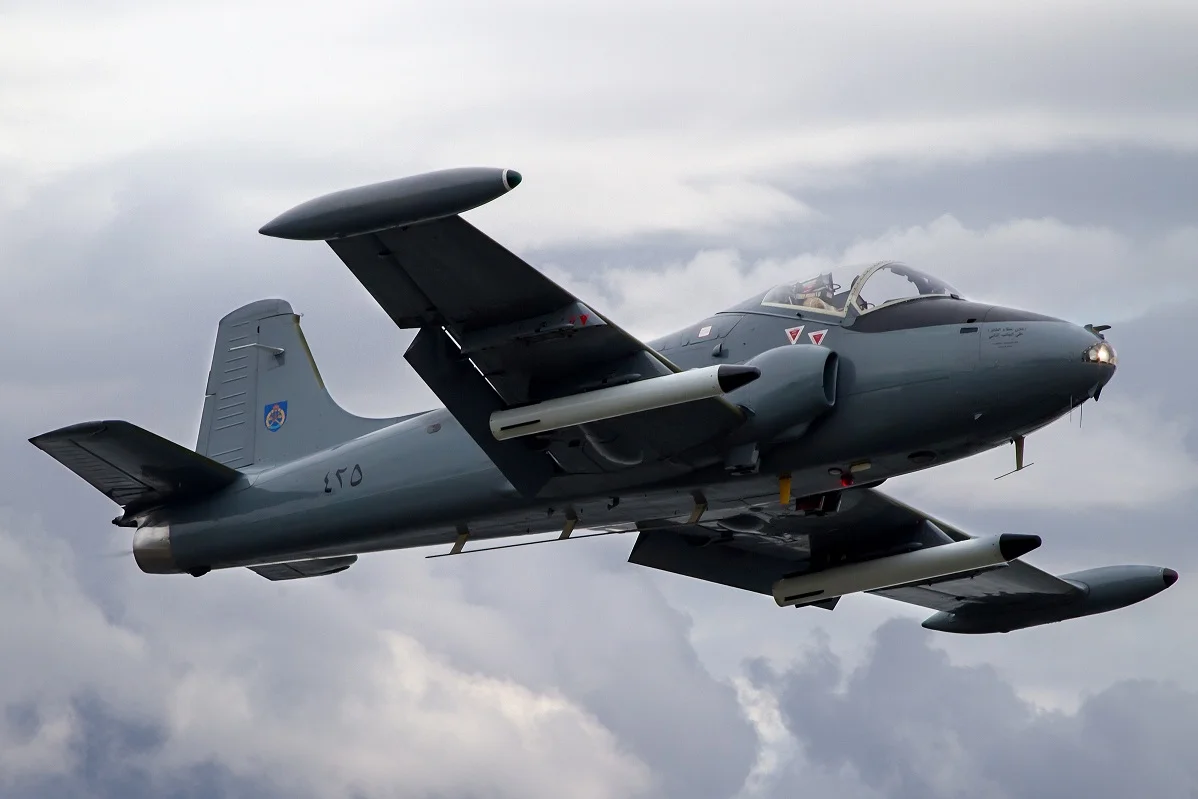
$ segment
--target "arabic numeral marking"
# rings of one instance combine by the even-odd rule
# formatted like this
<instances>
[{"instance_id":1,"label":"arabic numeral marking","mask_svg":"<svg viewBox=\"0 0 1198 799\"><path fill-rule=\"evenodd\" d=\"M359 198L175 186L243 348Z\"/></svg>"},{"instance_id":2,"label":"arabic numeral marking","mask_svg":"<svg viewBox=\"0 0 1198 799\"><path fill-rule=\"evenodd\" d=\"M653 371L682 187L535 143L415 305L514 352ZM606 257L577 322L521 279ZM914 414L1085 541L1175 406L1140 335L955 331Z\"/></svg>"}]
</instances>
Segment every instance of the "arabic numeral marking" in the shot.
<instances>
[{"instance_id":1,"label":"arabic numeral marking","mask_svg":"<svg viewBox=\"0 0 1198 799\"><path fill-rule=\"evenodd\" d=\"M349 471L349 478L348 483L349 487L358 487L362 482L364 477L362 468L359 464L355 464L351 467L345 466L326 472L324 479L323 493L328 494L333 493L346 487L346 482L344 478L345 473ZM337 485L332 484L334 478Z\"/></svg>"}]
</instances>

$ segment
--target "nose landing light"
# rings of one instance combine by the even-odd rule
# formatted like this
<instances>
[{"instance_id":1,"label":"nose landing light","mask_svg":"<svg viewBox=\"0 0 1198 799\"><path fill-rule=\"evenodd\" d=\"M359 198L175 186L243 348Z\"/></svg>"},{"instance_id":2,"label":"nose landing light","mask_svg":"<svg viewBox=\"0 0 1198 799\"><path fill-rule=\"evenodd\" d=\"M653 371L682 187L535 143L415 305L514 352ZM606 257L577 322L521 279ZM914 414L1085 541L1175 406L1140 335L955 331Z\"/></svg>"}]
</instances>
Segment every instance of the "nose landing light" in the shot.
<instances>
[{"instance_id":1,"label":"nose landing light","mask_svg":"<svg viewBox=\"0 0 1198 799\"><path fill-rule=\"evenodd\" d=\"M1108 342L1104 340L1094 344L1085 351L1083 358L1086 362L1102 364L1113 366L1117 365L1117 356L1115 350Z\"/></svg>"}]
</instances>

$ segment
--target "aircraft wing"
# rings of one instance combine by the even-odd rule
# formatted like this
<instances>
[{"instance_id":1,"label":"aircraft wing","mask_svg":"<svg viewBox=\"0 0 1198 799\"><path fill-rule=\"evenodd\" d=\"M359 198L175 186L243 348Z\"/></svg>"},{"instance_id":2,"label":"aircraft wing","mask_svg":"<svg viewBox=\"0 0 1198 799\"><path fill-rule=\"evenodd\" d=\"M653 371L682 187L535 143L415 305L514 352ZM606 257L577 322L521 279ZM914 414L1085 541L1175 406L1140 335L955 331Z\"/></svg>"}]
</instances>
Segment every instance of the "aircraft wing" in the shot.
<instances>
[{"instance_id":1,"label":"aircraft wing","mask_svg":"<svg viewBox=\"0 0 1198 799\"><path fill-rule=\"evenodd\" d=\"M629 557L629 562L771 596L775 584L784 577L818 573L851 564L878 561L889 556L971 540L971 536L951 525L900 502L870 487L842 491L839 510L821 515L809 515L778 503L706 515L695 524L672 519L638 523L639 537ZM867 592L941 612L925 621L924 627L959 632L992 632L1080 615L1071 609L1086 601L1092 579L1085 573L1058 578L1015 558L1006 564ZM1169 585L1169 577L1157 588L1164 570L1130 566L1093 570L1126 581L1151 580L1152 593ZM835 608L838 597L812 604L828 609Z\"/></svg>"},{"instance_id":2,"label":"aircraft wing","mask_svg":"<svg viewBox=\"0 0 1198 799\"><path fill-rule=\"evenodd\" d=\"M654 470L638 479L670 476L694 468L682 455L744 421L740 409L718 396L554 432L538 442L539 452L530 452L528 441L496 441L487 424L491 412L598 388L680 372L676 366L462 218L458 213L502 194L519 182L519 175L509 170L465 169L432 173L328 195L296 207L261 229L264 234L287 238L324 239L397 325L420 331L405 357L446 406L519 489L532 494L554 474L606 474L643 466Z\"/></svg>"}]
</instances>

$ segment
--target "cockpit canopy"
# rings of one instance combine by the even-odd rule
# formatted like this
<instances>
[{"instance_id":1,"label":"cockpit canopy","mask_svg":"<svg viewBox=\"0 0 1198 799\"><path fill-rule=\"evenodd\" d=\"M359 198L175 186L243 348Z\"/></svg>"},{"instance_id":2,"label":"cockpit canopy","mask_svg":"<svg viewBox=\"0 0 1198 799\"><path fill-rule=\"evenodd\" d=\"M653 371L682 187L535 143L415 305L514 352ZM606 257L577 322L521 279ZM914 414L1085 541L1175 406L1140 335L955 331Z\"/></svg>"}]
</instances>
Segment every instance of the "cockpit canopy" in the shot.
<instances>
[{"instance_id":1,"label":"cockpit canopy","mask_svg":"<svg viewBox=\"0 0 1198 799\"><path fill-rule=\"evenodd\" d=\"M892 262L883 262L865 268L848 266L837 268L809 279L779 285L766 292L760 304L769 307L842 316L852 311L858 315L880 307L923 297L940 296L961 299L960 293L947 283L908 266Z\"/></svg>"}]
</instances>

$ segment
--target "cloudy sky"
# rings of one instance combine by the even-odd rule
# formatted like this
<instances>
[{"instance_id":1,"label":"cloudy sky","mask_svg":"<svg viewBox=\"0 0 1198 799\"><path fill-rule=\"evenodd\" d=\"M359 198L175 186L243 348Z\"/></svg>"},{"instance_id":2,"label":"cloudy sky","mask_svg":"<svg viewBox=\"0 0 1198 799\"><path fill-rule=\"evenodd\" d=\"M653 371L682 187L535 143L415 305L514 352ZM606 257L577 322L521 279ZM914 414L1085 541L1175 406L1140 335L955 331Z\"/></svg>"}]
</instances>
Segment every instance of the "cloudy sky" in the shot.
<instances>
[{"instance_id":1,"label":"cloudy sky","mask_svg":"<svg viewBox=\"0 0 1198 799\"><path fill-rule=\"evenodd\" d=\"M0 794L6 797L783 797L1063 797L1188 796L1198 792L1198 646L1192 614L1198 603L1198 442L1193 345L1198 282L1198 10L1192 2L740 2L415 2L279 0L51 3L0 0L0 448ZM847 597L834 612L778 610L770 600L626 565L626 536L429 562L420 551L372 555L335 578L274 585L245 570L191 579L138 573L111 503L24 441L31 435L88 418L124 418L193 445L217 318L247 301L275 295L292 301L335 398L364 416L416 411L436 403L401 357L411 336L394 327L326 246L264 239L255 230L279 212L320 192L460 164L509 166L526 176L518 191L468 218L640 335L663 334L784 279L830 264L896 257L943 276L970 296L1110 325L1121 367L1099 403L1029 439L1030 470L997 483L1009 450L888 483L887 490L977 532L1036 532L1046 540L1032 561L1056 571L1125 562L1176 567L1182 580L1162 596L1110 615L988 638L925 633L918 610L873 597Z\"/></svg>"}]
</instances>

